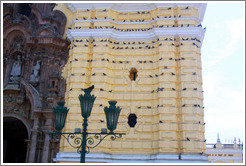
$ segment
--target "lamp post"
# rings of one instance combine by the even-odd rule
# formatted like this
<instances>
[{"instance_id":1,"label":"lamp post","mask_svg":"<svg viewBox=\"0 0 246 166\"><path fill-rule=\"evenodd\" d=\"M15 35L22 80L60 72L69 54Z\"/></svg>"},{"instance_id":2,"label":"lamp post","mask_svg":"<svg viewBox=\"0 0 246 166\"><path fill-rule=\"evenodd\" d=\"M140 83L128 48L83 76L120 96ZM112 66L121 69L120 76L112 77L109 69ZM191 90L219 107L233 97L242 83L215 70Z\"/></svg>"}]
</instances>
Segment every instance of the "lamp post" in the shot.
<instances>
[{"instance_id":1,"label":"lamp post","mask_svg":"<svg viewBox=\"0 0 246 166\"><path fill-rule=\"evenodd\" d=\"M72 147L77 148L77 152L81 154L80 161L81 163L85 163L85 153L89 153L90 149L92 149L96 147L109 135L111 135L111 140L115 140L116 138L120 138L126 133L114 133L114 131L117 127L118 120L121 109L120 107L116 107L116 105L117 101L110 101L108 102L110 106L108 107L104 107L105 117L106 115L107 127L110 132L107 132L107 129L102 129L101 133L88 133L87 131L88 121L96 96L92 95L91 96L91 92L94 88L94 84L92 86L86 89L81 89L84 91L84 95L82 94L79 95L80 104L81 108L81 115L83 118L83 122L82 127L83 131L77 129L76 128L74 133L62 133L61 131L64 127L66 119L67 114L69 110L65 106L64 108L65 102L57 102L58 106L54 108L53 109L54 119L56 132L48 133L52 138L58 138L62 135ZM88 135L94 135L94 137L88 137Z\"/></svg>"}]
</instances>

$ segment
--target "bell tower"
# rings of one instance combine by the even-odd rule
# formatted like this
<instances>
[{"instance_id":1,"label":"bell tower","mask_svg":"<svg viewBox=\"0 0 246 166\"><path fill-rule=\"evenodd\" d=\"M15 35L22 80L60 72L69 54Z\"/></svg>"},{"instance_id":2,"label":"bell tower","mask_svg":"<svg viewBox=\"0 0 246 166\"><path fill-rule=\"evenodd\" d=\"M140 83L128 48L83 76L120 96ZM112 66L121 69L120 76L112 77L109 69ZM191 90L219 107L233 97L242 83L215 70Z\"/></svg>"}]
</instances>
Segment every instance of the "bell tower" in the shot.
<instances>
[{"instance_id":1,"label":"bell tower","mask_svg":"<svg viewBox=\"0 0 246 166\"><path fill-rule=\"evenodd\" d=\"M68 60L63 69L63 76L66 80L66 105L70 110L64 132L73 132L77 128L81 126L82 120L79 115L79 102L78 97L81 92L81 88L86 88L92 85L96 86L93 93L97 98L94 105L88 127L90 131L100 132L101 128L106 127L103 107L108 106L107 100L116 100L122 109L116 132L127 133L122 138L112 142L107 140L87 155L86 161L91 162L189 162L208 162L205 153L204 116L201 62L201 49L205 30L201 25L207 5L203 3L77 3L67 4L58 4L55 8L62 11L67 16L68 20L66 27L66 36L71 41ZM64 141L60 142L60 151L57 155L56 162L76 162L75 158L80 156Z\"/></svg>"}]
</instances>

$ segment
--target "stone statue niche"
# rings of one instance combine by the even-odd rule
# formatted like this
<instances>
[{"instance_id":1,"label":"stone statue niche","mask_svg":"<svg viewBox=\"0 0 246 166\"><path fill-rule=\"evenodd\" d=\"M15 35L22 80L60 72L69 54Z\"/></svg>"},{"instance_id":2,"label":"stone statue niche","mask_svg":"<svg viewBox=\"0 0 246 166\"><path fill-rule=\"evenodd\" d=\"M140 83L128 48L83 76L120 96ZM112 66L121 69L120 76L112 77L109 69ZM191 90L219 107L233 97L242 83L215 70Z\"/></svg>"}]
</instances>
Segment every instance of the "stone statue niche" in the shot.
<instances>
[{"instance_id":1,"label":"stone statue niche","mask_svg":"<svg viewBox=\"0 0 246 166\"><path fill-rule=\"evenodd\" d=\"M32 68L32 73L30 77L30 81L31 83L35 83L39 82L40 75L41 61L42 60L37 60L36 63Z\"/></svg>"},{"instance_id":2,"label":"stone statue niche","mask_svg":"<svg viewBox=\"0 0 246 166\"><path fill-rule=\"evenodd\" d=\"M10 82L15 83L17 83L19 81L21 74L22 64L21 55L18 55L17 61L16 59L14 63L13 63L10 75Z\"/></svg>"}]
</instances>

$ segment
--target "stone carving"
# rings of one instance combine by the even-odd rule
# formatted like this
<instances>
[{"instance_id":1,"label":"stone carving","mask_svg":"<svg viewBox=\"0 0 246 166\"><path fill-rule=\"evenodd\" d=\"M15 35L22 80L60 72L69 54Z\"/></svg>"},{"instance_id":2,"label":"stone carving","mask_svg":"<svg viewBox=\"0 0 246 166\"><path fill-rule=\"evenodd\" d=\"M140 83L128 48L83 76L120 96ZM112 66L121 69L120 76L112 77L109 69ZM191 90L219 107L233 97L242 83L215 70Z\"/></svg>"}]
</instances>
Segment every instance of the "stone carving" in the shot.
<instances>
[{"instance_id":1,"label":"stone carving","mask_svg":"<svg viewBox=\"0 0 246 166\"><path fill-rule=\"evenodd\" d=\"M35 66L33 66L32 71L32 73L30 77L30 82L38 82L39 80L39 74L41 66L41 61L39 60L37 61Z\"/></svg>"},{"instance_id":2,"label":"stone carving","mask_svg":"<svg viewBox=\"0 0 246 166\"><path fill-rule=\"evenodd\" d=\"M14 62L14 63L12 67L11 73L10 74L10 78L11 82L15 82L19 81L21 73L21 66L22 64L21 57L22 56L18 55L18 60Z\"/></svg>"},{"instance_id":3,"label":"stone carving","mask_svg":"<svg viewBox=\"0 0 246 166\"><path fill-rule=\"evenodd\" d=\"M52 11L56 4L54 3L41 3L35 4L36 3L32 4L34 6L38 8L42 14L44 16L48 16Z\"/></svg>"},{"instance_id":4,"label":"stone carving","mask_svg":"<svg viewBox=\"0 0 246 166\"><path fill-rule=\"evenodd\" d=\"M23 52L24 50L24 42L25 42L22 38L21 36L18 36L14 38L9 48L10 49L10 53L12 54L17 51L19 52ZM26 23L24 24L28 25L30 24Z\"/></svg>"},{"instance_id":5,"label":"stone carving","mask_svg":"<svg viewBox=\"0 0 246 166\"><path fill-rule=\"evenodd\" d=\"M44 138L35 135L35 132L45 132L48 127L52 127L53 123L46 126L46 121L53 118L52 113L52 107L56 105L56 101L63 100L64 98L66 87L66 80L60 80L61 71L63 66L60 68L60 63L64 60L63 65L67 63L69 41L61 38L64 33L67 20L65 15L60 11L57 10L53 11L55 4L45 3L35 3L29 4L17 3L9 4L9 8L5 8L3 16L3 34L4 76L4 80L3 114L12 117L21 116L29 123L31 128L33 131L30 137L30 147L26 150L27 152L26 161L31 163L38 162L46 163L48 162L52 162L59 148L59 139L55 146L57 149L52 149L46 141L43 145ZM58 72L54 77L50 77L54 71ZM52 103L49 103L51 99ZM45 110L44 112L40 110Z\"/></svg>"},{"instance_id":6,"label":"stone carving","mask_svg":"<svg viewBox=\"0 0 246 166\"><path fill-rule=\"evenodd\" d=\"M21 103L23 104L18 104L18 101L17 101L20 96L17 96L13 94L7 94L5 95L4 93L3 98L3 106L4 110L3 108L4 113L11 113L20 115L25 118L29 118L29 112L31 108L27 101L25 100L26 101Z\"/></svg>"}]
</instances>

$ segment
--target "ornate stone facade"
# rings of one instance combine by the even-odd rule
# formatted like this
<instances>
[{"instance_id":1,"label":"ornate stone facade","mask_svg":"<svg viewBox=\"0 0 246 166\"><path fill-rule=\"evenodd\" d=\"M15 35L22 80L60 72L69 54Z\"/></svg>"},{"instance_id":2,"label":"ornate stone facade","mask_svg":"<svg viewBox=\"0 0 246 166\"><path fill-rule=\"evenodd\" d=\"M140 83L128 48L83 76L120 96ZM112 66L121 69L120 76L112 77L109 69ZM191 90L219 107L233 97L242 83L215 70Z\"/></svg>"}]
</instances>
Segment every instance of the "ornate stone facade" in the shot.
<instances>
[{"instance_id":1,"label":"ornate stone facade","mask_svg":"<svg viewBox=\"0 0 246 166\"><path fill-rule=\"evenodd\" d=\"M61 71L63 66L66 62L68 57L68 49L69 41L63 38L66 21L66 17L61 11L53 10L56 4L50 4L12 3L3 5L3 117L4 123L3 127L4 131L4 162L28 162L32 163L39 162L51 162L58 150L57 148L60 142L50 142L49 137L45 132L53 128L53 124L52 107L56 105L56 102L64 99L66 84L65 80L61 76ZM10 147L10 139L16 139L14 133L6 132L11 130L7 126L11 126L11 119L15 125L17 121L24 125L28 134L27 138L25 138L25 152L24 161L15 156Z\"/></svg>"}]
</instances>

